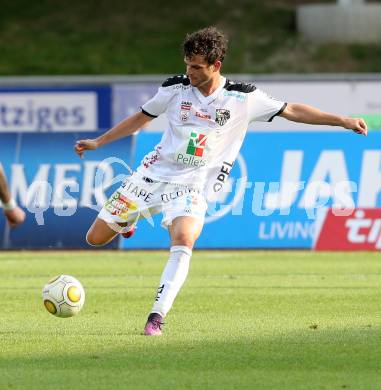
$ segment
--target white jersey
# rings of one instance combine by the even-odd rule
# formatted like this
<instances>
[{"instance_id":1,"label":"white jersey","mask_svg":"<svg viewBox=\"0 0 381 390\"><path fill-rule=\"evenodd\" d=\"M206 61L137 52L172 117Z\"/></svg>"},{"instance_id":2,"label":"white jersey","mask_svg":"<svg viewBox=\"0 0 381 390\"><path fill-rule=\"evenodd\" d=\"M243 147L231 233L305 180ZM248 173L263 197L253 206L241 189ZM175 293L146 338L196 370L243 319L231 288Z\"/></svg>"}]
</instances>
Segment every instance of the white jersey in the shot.
<instances>
[{"instance_id":1,"label":"white jersey","mask_svg":"<svg viewBox=\"0 0 381 390\"><path fill-rule=\"evenodd\" d=\"M165 131L160 142L153 151L145 156L137 170L141 174L150 178L165 182L204 187L210 183L217 193L227 178L242 145L249 123L253 121L270 121L284 110L287 103L271 98L251 84L233 82L221 77L220 86L210 95L205 97L196 87L192 87L188 78L184 75L170 78L165 81L154 97L142 106L142 112L152 117L156 117L163 113L167 114L170 126Z\"/></svg>"}]
</instances>

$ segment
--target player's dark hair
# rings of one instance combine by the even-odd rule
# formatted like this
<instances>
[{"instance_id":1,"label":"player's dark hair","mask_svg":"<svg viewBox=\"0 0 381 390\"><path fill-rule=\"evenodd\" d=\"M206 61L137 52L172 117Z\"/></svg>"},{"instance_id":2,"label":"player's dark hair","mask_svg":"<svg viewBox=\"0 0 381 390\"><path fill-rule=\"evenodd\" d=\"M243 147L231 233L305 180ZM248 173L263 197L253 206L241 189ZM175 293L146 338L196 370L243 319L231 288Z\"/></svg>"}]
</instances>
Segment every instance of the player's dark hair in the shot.
<instances>
[{"instance_id":1,"label":"player's dark hair","mask_svg":"<svg viewBox=\"0 0 381 390\"><path fill-rule=\"evenodd\" d=\"M227 43L228 41L224 34L218 30L214 27L208 27L186 35L183 45L183 50L185 57L190 58L195 55L203 55L207 63L212 64L218 60L222 62L224 59L227 49Z\"/></svg>"}]
</instances>

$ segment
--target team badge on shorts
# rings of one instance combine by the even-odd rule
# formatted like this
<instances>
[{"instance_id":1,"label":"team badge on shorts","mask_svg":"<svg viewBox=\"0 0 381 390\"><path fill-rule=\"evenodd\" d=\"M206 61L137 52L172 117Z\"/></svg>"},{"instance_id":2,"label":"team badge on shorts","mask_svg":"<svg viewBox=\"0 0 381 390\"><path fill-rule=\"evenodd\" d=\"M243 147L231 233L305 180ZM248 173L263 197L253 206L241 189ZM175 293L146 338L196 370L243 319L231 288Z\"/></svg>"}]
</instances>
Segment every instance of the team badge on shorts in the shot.
<instances>
[{"instance_id":1,"label":"team badge on shorts","mask_svg":"<svg viewBox=\"0 0 381 390\"><path fill-rule=\"evenodd\" d=\"M186 196L185 201L185 212L187 213L191 213L193 208L195 208L192 206L197 206L198 204L198 198L195 196L190 194Z\"/></svg>"},{"instance_id":2,"label":"team badge on shorts","mask_svg":"<svg viewBox=\"0 0 381 390\"><path fill-rule=\"evenodd\" d=\"M111 215L116 216L122 219L127 221L132 214L136 213L138 208L136 204L127 198L118 191L116 191L107 201L104 207Z\"/></svg>"},{"instance_id":3,"label":"team badge on shorts","mask_svg":"<svg viewBox=\"0 0 381 390\"><path fill-rule=\"evenodd\" d=\"M221 126L223 126L230 118L230 111L226 109L216 109L216 115L215 122Z\"/></svg>"}]
</instances>

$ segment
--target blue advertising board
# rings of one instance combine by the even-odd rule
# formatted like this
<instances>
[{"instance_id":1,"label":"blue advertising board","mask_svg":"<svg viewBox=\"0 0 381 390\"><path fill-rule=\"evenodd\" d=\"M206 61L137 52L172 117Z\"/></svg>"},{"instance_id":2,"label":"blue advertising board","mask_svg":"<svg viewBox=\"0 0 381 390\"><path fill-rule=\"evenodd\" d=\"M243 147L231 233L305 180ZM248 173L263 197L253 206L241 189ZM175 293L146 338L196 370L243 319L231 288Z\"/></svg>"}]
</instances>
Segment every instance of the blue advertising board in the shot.
<instances>
[{"instance_id":1,"label":"blue advertising board","mask_svg":"<svg viewBox=\"0 0 381 390\"><path fill-rule=\"evenodd\" d=\"M237 160L230 176L232 192L224 195L220 203L210 205L204 229L196 245L197 248L311 248L314 232L315 222L319 208L332 205L346 209L353 207L379 207L381 203L381 133L372 133L367 137L359 136L353 133L335 132L254 133L247 134L240 156ZM155 216L153 228L147 221L141 221L136 235L132 239L120 241L123 248L167 248L169 244L168 234L160 225L160 216ZM138 137L137 144L136 163L160 141L161 133L141 133ZM243 181L240 176L247 176Z\"/></svg>"},{"instance_id":2,"label":"blue advertising board","mask_svg":"<svg viewBox=\"0 0 381 390\"><path fill-rule=\"evenodd\" d=\"M129 174L128 166L132 163L131 146L134 138L128 138L87 153L85 159L80 159L72 149L77 139L97 137L99 133L52 133L48 134L34 133L4 133L0 135L0 151L1 161L9 181L9 185L18 204L26 211L27 217L23 224L14 229L5 228L5 219L0 217L0 248L88 248L85 235L103 203L125 176ZM115 248L118 244L116 240L110 246ZM99 165L103 160L103 165Z\"/></svg>"},{"instance_id":3,"label":"blue advertising board","mask_svg":"<svg viewBox=\"0 0 381 390\"><path fill-rule=\"evenodd\" d=\"M112 125L112 86L67 86L6 87L0 88L0 160L6 172L11 190L19 205L25 209L27 217L25 222L15 229L10 229L5 223L4 218L0 218L0 248L71 248L86 247L85 234L99 207L95 199L93 182L97 164L110 155L128 155L131 159L130 147L133 140L126 140L91 154L88 160L80 160L72 150L76 139L95 137ZM125 169L113 163L107 172L109 176ZM99 196L98 204L104 199L105 195Z\"/></svg>"},{"instance_id":4,"label":"blue advertising board","mask_svg":"<svg viewBox=\"0 0 381 390\"><path fill-rule=\"evenodd\" d=\"M381 207L381 133L374 132L367 137L361 137L353 133L335 132L303 132L288 133L250 132L247 136L240 154L230 175L230 192L222 193L218 203L210 203L203 232L197 243L197 248L311 248L318 209L323 206L355 207ZM55 120L53 129L30 132L0 132L0 159L5 169L13 193L21 207L27 210L27 221L15 230L6 229L4 218L0 218L0 247L13 248L86 248L85 236L86 232L106 198L129 172L127 166L136 168L142 157L160 141L161 133L140 132L134 147L134 138L127 138L90 153L81 161L72 150L76 139L96 137L100 132L76 131L58 131L65 116L59 105L61 101L61 95L50 108L55 110L51 117ZM160 227L161 216L154 216L154 227L146 221L141 221L136 235L131 240L115 240L110 247L137 248L167 248L169 244L168 232ZM109 186L103 185L98 192L94 183L99 163L110 157L114 158L104 170ZM110 108L104 112L105 117L98 115L94 126L110 127ZM45 103L41 97L30 101L28 96L25 107L34 106L40 116ZM15 112L9 109L10 103L0 119L0 126L6 126ZM90 106L86 106L87 94L83 101L83 113ZM91 123L91 115L83 123Z\"/></svg>"}]
</instances>

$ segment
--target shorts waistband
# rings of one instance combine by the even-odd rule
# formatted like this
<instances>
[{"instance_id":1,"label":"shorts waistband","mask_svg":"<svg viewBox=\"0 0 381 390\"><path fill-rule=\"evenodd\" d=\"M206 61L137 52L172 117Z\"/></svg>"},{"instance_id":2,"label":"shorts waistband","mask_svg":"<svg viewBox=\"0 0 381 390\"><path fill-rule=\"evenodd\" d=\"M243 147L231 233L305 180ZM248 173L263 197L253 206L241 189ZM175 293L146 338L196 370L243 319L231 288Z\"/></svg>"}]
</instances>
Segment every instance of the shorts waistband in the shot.
<instances>
[{"instance_id":1,"label":"shorts waistband","mask_svg":"<svg viewBox=\"0 0 381 390\"><path fill-rule=\"evenodd\" d=\"M195 185L194 183L184 183L172 182L154 179L150 177L146 176L140 176L140 179L146 182L147 183L153 184L160 183L167 185L171 185L183 188L191 188L199 190L203 189L202 188L202 186Z\"/></svg>"}]
</instances>

